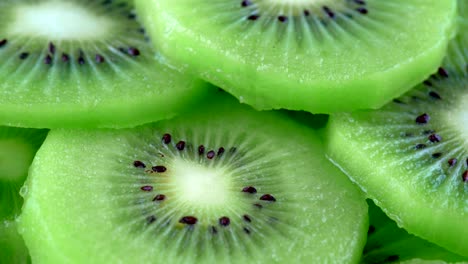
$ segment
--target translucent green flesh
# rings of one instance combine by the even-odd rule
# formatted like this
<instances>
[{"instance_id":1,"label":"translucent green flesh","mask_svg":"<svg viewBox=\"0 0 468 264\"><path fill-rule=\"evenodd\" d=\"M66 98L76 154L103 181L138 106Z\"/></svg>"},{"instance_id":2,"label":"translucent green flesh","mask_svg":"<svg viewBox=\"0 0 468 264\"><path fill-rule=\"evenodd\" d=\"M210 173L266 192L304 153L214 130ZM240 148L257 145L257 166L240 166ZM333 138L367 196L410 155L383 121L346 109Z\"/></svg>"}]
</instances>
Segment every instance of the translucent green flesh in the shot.
<instances>
[{"instance_id":1,"label":"translucent green flesh","mask_svg":"<svg viewBox=\"0 0 468 264\"><path fill-rule=\"evenodd\" d=\"M328 150L330 159L339 166L393 219L411 233L415 234L461 255L468 256L468 230L466 226L468 219L468 180L465 176L468 172L468 149L466 120L468 99L468 70L467 66L468 56L468 36L459 35L450 46L450 52L444 67L449 77L439 74L432 77L424 84L378 111L357 112L352 114L333 115L330 119L328 131ZM415 119L425 113L430 117L427 123L418 124ZM439 140L433 140L436 135Z\"/></svg>"},{"instance_id":2,"label":"translucent green flesh","mask_svg":"<svg viewBox=\"0 0 468 264\"><path fill-rule=\"evenodd\" d=\"M191 115L142 127L117 131L79 131L59 130L53 131L38 154L31 171L25 206L20 219L20 229L36 263L63 262L71 263L90 262L100 263L104 262L137 263L145 261L179 263L195 262L206 263L227 263L306 262L323 263L329 261L352 263L359 261L367 228L367 207L359 191L322 156L323 147L314 132L279 115L257 112L222 98L214 98ZM184 216L197 217L195 225L179 223ZM224 216L231 218L229 226L221 226L218 219ZM171 133L172 139L168 145L160 140L164 133ZM259 199L265 194L272 194L277 201L271 202ZM166 166L166 172L151 172L151 166ZM254 185L258 193L244 193L242 188ZM187 142L183 151L177 149L177 144L181 140ZM147 168L135 168L134 161L142 161ZM158 194L167 196L164 200L153 201ZM197 147L202 144L206 149L202 156ZM207 155L213 149L216 154L211 160ZM221 147L226 149L222 155L217 154ZM248 215L251 222L246 221L244 215Z\"/></svg>"},{"instance_id":3,"label":"translucent green flesh","mask_svg":"<svg viewBox=\"0 0 468 264\"><path fill-rule=\"evenodd\" d=\"M160 64L140 24L135 21L133 7L125 1L115 1L107 5L100 2L78 1L60 2L49 0L35 2L27 1L5 1L0 4L0 39L5 41L0 48L0 120L1 124L32 127L126 127L171 117L189 107L207 93L207 87L189 75L185 76Z\"/></svg>"},{"instance_id":4,"label":"translucent green flesh","mask_svg":"<svg viewBox=\"0 0 468 264\"><path fill-rule=\"evenodd\" d=\"M396 223L390 219L374 204L370 201L369 206L369 212L371 232L369 233L363 256L363 263L383 263L393 261L406 261L420 259L427 261L440 261L440 263L450 263L460 261L468 261L468 258L459 256L425 240L407 233L404 229L398 227Z\"/></svg>"},{"instance_id":5,"label":"translucent green flesh","mask_svg":"<svg viewBox=\"0 0 468 264\"><path fill-rule=\"evenodd\" d=\"M136 0L137 10L158 48L174 64L189 68L204 78L233 94L242 102L250 104L259 109L281 108L326 113L363 108L377 108L419 83L437 68L445 53L449 37L453 35L456 10L455 1L400 0L394 1L365 1L368 12L365 16L356 10L355 4L347 4L342 12L336 11L333 19L323 16L323 12L317 15L296 15L297 4L276 6L272 4L263 16L257 7L242 8L241 1L228 1L224 0L206 1L181 0L176 2L165 0ZM247 18L257 13L261 16L255 22ZM280 22L278 15L288 15L287 22ZM282 10L281 14L271 15L275 9ZM304 9L314 5L309 3Z\"/></svg>"}]
</instances>

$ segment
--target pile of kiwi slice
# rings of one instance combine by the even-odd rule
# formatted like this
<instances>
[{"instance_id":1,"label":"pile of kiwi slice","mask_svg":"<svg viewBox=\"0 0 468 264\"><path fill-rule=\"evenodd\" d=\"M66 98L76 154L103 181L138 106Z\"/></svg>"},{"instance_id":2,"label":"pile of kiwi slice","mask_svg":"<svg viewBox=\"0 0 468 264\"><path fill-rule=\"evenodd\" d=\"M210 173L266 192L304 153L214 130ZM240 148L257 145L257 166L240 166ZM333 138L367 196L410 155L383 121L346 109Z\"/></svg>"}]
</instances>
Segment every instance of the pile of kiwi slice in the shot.
<instances>
[{"instance_id":1,"label":"pile of kiwi slice","mask_svg":"<svg viewBox=\"0 0 468 264\"><path fill-rule=\"evenodd\" d=\"M7 0L0 2L0 216L0 263L388 263L468 263L468 1L462 0L132 0Z\"/></svg>"}]
</instances>

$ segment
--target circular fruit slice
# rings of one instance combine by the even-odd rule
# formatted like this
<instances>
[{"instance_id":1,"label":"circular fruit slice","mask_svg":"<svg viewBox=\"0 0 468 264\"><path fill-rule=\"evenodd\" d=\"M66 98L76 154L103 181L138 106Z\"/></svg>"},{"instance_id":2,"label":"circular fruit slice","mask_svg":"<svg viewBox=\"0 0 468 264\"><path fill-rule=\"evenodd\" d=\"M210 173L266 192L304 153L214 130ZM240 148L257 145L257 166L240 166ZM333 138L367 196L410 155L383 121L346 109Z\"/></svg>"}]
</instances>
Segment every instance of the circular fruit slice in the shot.
<instances>
[{"instance_id":1,"label":"circular fruit slice","mask_svg":"<svg viewBox=\"0 0 468 264\"><path fill-rule=\"evenodd\" d=\"M29 127L127 127L171 117L188 108L207 93L206 85L192 77L184 75L162 65L157 59L156 53L152 48L143 28L138 22L130 1L63 1L49 0L31 1L22 0L18 1L1 1L0 6L0 84L0 124Z\"/></svg>"},{"instance_id":2,"label":"circular fruit slice","mask_svg":"<svg viewBox=\"0 0 468 264\"><path fill-rule=\"evenodd\" d=\"M456 14L456 1L450 0L300 0L288 1L270 0L151 0L136 0L136 8L154 42L170 63L187 67L206 80L215 84L233 94L241 101L260 109L279 109L304 110L316 113L327 113L364 108L378 108L427 78L441 64L449 39L453 36Z\"/></svg>"},{"instance_id":3,"label":"circular fruit slice","mask_svg":"<svg viewBox=\"0 0 468 264\"><path fill-rule=\"evenodd\" d=\"M324 157L322 144L315 132L276 113L261 113L227 99L216 98L194 113L175 119L132 129L91 131L85 130L53 130L36 158L32 167L20 227L35 263L144 263L268 263L272 262L313 263L337 262L342 263L355 263L359 261L364 246L367 228L367 206L359 190Z\"/></svg>"},{"instance_id":4,"label":"circular fruit slice","mask_svg":"<svg viewBox=\"0 0 468 264\"><path fill-rule=\"evenodd\" d=\"M468 27L460 26L461 35L453 41L444 67L439 69L438 73L407 94L377 111L363 111L350 114L339 114L331 116L328 129L329 153L330 159L339 166L395 221L410 232L448 249L461 255L468 256L468 175L468 75Z\"/></svg>"}]
</instances>

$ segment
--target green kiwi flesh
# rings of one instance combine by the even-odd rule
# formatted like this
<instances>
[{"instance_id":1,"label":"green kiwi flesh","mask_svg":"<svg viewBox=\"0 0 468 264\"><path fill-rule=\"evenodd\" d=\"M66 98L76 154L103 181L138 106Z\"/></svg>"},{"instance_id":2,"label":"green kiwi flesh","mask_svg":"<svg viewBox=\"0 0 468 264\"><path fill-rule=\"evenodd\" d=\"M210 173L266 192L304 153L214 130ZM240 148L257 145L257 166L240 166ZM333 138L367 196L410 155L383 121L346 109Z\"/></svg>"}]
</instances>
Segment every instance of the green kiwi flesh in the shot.
<instances>
[{"instance_id":1,"label":"green kiwi flesh","mask_svg":"<svg viewBox=\"0 0 468 264\"><path fill-rule=\"evenodd\" d=\"M88 1L80 0L66 1L44 0L37 1L9 0L0 3L0 106L0 124L14 126L43 128L66 127L129 127L149 122L171 117L191 107L193 103L201 99L209 90L206 84L189 75L182 74L161 64L134 12L132 1Z\"/></svg>"},{"instance_id":2,"label":"green kiwi flesh","mask_svg":"<svg viewBox=\"0 0 468 264\"><path fill-rule=\"evenodd\" d=\"M448 263L468 261L468 257L463 257L455 254L425 240L410 234L405 230L397 226L395 222L386 216L384 212L371 201L369 199L369 213L370 223L367 241L364 250L362 264L399 263L412 260L437 261L441 263Z\"/></svg>"},{"instance_id":3,"label":"green kiwi flesh","mask_svg":"<svg viewBox=\"0 0 468 264\"><path fill-rule=\"evenodd\" d=\"M468 256L468 175L468 98L468 27L460 25L460 34L450 45L449 53L443 67L439 68L437 73L410 92L377 111L361 111L349 114L336 114L331 116L328 126L328 157L366 192L387 215L411 233L426 239L460 255Z\"/></svg>"},{"instance_id":4,"label":"green kiwi flesh","mask_svg":"<svg viewBox=\"0 0 468 264\"><path fill-rule=\"evenodd\" d=\"M449 40L454 34L456 11L456 0L395 0L391 1L371 0L321 0L282 1L276 0L161 0L136 0L137 12L164 58L171 64L187 68L203 78L233 94L241 101L261 110L285 108L291 110L303 110L315 113L327 113L369 108L379 108L393 98L402 94L428 77L441 64Z\"/></svg>"},{"instance_id":5,"label":"green kiwi flesh","mask_svg":"<svg viewBox=\"0 0 468 264\"><path fill-rule=\"evenodd\" d=\"M358 263L362 253L368 228L367 205L361 192L325 158L323 145L314 131L287 118L279 113L258 112L227 97L218 96L208 101L191 113L177 118L131 129L113 130L53 130L34 160L27 185L28 189L22 214L19 221L19 230L25 239L34 263L227 263L314 262Z\"/></svg>"}]
</instances>

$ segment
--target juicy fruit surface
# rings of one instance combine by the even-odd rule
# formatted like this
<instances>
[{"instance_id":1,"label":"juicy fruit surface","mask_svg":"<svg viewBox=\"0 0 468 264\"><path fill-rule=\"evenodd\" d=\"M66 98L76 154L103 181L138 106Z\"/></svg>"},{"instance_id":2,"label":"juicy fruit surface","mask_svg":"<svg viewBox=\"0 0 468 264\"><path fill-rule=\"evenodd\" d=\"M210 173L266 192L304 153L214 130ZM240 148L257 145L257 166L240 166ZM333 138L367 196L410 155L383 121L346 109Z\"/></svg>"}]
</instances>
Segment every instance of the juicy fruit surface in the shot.
<instances>
[{"instance_id":1,"label":"juicy fruit surface","mask_svg":"<svg viewBox=\"0 0 468 264\"><path fill-rule=\"evenodd\" d=\"M136 0L137 11L158 48L170 63L190 69L203 78L235 95L240 101L251 105L258 109L279 109L304 110L316 113L326 113L379 107L423 80L440 65L446 50L448 39L452 36L456 12L456 1L448 0L439 1L413 0L378 1L374 0L358 1L323 1L219 0L207 1L181 0L176 2L167 0Z\"/></svg>"},{"instance_id":2,"label":"juicy fruit surface","mask_svg":"<svg viewBox=\"0 0 468 264\"><path fill-rule=\"evenodd\" d=\"M367 226L367 206L361 194L350 181L322 156L324 146L313 131L278 114L258 112L229 100L216 98L187 116L131 129L91 131L56 130L52 132L39 152L32 167L24 209L20 219L20 227L35 263L90 261L94 263L110 262L131 263L148 261L157 263L167 261L174 263L219 263L311 262L318 263L333 262L350 263L359 261L364 243Z\"/></svg>"},{"instance_id":3,"label":"juicy fruit surface","mask_svg":"<svg viewBox=\"0 0 468 264\"><path fill-rule=\"evenodd\" d=\"M383 263L408 263L415 263L427 261L431 261L442 264L468 261L468 257L463 257L455 254L425 240L410 234L405 230L398 227L396 223L386 216L384 212L373 203L369 201L369 230L366 245L363 254L362 263L372 264Z\"/></svg>"},{"instance_id":4,"label":"juicy fruit surface","mask_svg":"<svg viewBox=\"0 0 468 264\"><path fill-rule=\"evenodd\" d=\"M189 109L192 103L202 98L207 91L207 86L189 75L185 76L159 63L142 26L136 21L137 17L129 1L56 1L52 0L32 1L1 1L0 6L0 59L2 63L0 67L0 124L29 127L127 127L171 117L185 109Z\"/></svg>"},{"instance_id":5,"label":"juicy fruit surface","mask_svg":"<svg viewBox=\"0 0 468 264\"><path fill-rule=\"evenodd\" d=\"M437 73L414 90L377 111L363 111L350 114L332 115L329 127L329 157L349 175L391 218L410 232L422 237L461 255L468 256L468 230L466 226L468 219L468 169L467 112L466 107L468 100L468 42L467 27L460 26L461 34L451 43L448 57L443 67Z\"/></svg>"}]
</instances>

